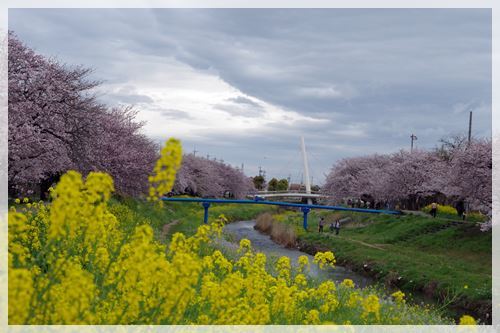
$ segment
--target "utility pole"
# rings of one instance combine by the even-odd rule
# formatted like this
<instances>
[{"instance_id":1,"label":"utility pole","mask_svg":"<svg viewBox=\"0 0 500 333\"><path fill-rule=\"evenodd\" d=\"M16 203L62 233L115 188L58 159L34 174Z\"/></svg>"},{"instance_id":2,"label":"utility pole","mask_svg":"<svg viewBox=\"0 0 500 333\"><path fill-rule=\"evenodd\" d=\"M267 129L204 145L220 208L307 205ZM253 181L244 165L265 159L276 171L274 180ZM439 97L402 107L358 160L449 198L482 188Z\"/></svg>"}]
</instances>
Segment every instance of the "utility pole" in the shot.
<instances>
[{"instance_id":1,"label":"utility pole","mask_svg":"<svg viewBox=\"0 0 500 333\"><path fill-rule=\"evenodd\" d=\"M244 163L242 163L241 166L241 172L244 172Z\"/></svg>"},{"instance_id":2,"label":"utility pole","mask_svg":"<svg viewBox=\"0 0 500 333\"><path fill-rule=\"evenodd\" d=\"M199 151L196 150L196 146L194 146L193 155L196 156L196 153Z\"/></svg>"},{"instance_id":3,"label":"utility pole","mask_svg":"<svg viewBox=\"0 0 500 333\"><path fill-rule=\"evenodd\" d=\"M266 172L260 165L259 168L259 176L262 176L265 180L266 176ZM263 158L264 160L268 158L265 155Z\"/></svg>"},{"instance_id":4,"label":"utility pole","mask_svg":"<svg viewBox=\"0 0 500 333\"><path fill-rule=\"evenodd\" d=\"M471 140L471 136L472 122L472 111L470 111L469 123L468 138L468 144L470 145Z\"/></svg>"},{"instance_id":5,"label":"utility pole","mask_svg":"<svg viewBox=\"0 0 500 333\"><path fill-rule=\"evenodd\" d=\"M414 140L417 140L417 137L412 133L410 137L411 139L411 152L413 152Z\"/></svg>"}]
</instances>

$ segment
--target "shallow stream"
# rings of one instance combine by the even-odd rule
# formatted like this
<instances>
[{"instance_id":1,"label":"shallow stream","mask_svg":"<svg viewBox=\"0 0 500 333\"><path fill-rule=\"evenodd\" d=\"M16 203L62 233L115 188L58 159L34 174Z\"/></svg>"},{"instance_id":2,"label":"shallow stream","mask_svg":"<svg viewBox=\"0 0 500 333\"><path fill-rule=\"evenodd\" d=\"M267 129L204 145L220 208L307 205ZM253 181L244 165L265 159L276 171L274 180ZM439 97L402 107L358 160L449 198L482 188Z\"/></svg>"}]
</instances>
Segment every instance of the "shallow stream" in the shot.
<instances>
[{"instance_id":1,"label":"shallow stream","mask_svg":"<svg viewBox=\"0 0 500 333\"><path fill-rule=\"evenodd\" d=\"M290 258L293 266L298 266L298 257L303 255L308 257L310 264L310 275L321 280L330 279L336 282L341 282L347 278L353 280L356 286L363 287L370 285L375 282L371 279L346 268L338 265L334 268L330 268L325 270L320 270L313 262L313 256L295 249L286 248L283 246L274 242L269 235L265 235L254 229L255 221L240 221L228 224L224 228L224 232L230 235L237 242L244 238L250 240L254 249L258 252L262 252L268 257L277 257L286 256Z\"/></svg>"}]
</instances>

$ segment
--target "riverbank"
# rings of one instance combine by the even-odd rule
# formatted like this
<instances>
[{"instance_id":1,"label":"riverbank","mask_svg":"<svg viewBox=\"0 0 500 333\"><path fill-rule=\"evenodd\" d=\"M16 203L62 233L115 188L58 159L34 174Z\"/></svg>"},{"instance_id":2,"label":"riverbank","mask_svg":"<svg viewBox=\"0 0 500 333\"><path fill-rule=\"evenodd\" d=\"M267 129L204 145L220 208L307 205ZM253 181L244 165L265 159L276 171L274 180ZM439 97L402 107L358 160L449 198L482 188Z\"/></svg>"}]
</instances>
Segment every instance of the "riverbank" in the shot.
<instances>
[{"instance_id":1,"label":"riverbank","mask_svg":"<svg viewBox=\"0 0 500 333\"><path fill-rule=\"evenodd\" d=\"M491 232L482 233L474 223L452 223L448 220L431 218L423 216L390 216L354 213L311 212L309 219L309 232L302 230L302 218L300 213L291 211L283 211L274 215L274 219L291 227L296 232L297 246L304 252L313 254L319 251L332 250L335 254L339 263L356 271L376 279L389 287L396 287L406 292L420 292L436 300L444 307L456 314L466 312L474 315L486 323L491 322ZM338 237L328 231L329 223L338 218L348 220L344 223ZM324 233L318 233L318 220L321 215L327 220Z\"/></svg>"}]
</instances>

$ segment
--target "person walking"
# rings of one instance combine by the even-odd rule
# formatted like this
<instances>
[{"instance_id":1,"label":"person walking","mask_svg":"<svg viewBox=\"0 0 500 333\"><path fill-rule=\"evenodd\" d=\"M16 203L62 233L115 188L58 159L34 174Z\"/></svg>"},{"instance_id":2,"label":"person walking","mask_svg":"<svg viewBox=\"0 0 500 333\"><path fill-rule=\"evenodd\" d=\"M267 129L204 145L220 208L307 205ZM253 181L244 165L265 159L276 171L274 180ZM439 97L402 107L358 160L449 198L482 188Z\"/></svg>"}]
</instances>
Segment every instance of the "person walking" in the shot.
<instances>
[{"instance_id":1,"label":"person walking","mask_svg":"<svg viewBox=\"0 0 500 333\"><path fill-rule=\"evenodd\" d=\"M465 208L464 202L463 200L459 200L456 204L455 207L457 211L458 216L462 219L464 218Z\"/></svg>"},{"instance_id":2,"label":"person walking","mask_svg":"<svg viewBox=\"0 0 500 333\"><path fill-rule=\"evenodd\" d=\"M334 222L331 222L329 228L331 233L333 233L335 229L335 227Z\"/></svg>"},{"instance_id":3,"label":"person walking","mask_svg":"<svg viewBox=\"0 0 500 333\"><path fill-rule=\"evenodd\" d=\"M336 235L339 235L340 227L340 220L337 219L335 223Z\"/></svg>"},{"instance_id":4,"label":"person walking","mask_svg":"<svg viewBox=\"0 0 500 333\"><path fill-rule=\"evenodd\" d=\"M324 224L325 224L324 217L321 217L319 223L318 228L318 232L321 232L319 233L323 232Z\"/></svg>"},{"instance_id":5,"label":"person walking","mask_svg":"<svg viewBox=\"0 0 500 333\"><path fill-rule=\"evenodd\" d=\"M432 217L433 216L435 218L437 214L437 203L433 202L431 205L431 209L430 213Z\"/></svg>"}]
</instances>

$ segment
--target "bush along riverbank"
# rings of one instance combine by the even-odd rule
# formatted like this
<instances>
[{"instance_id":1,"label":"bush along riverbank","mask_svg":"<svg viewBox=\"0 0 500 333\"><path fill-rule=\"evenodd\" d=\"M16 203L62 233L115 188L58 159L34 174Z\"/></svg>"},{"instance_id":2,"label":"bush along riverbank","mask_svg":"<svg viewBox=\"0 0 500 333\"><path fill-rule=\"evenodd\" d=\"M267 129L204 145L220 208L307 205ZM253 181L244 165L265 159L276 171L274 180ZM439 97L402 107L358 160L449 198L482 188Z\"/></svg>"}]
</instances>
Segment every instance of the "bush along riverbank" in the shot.
<instances>
[{"instance_id":1,"label":"bush along riverbank","mask_svg":"<svg viewBox=\"0 0 500 333\"><path fill-rule=\"evenodd\" d=\"M284 238L276 234L272 237L276 242L286 245L280 240L294 238L296 246L302 251L312 255L319 251L333 251L339 264L376 279L389 289L398 288L407 293L418 293L435 301L444 314L458 318L464 313L472 314L485 323L491 323L491 231L481 232L476 224L459 221L455 222L444 219L410 215L395 217L395 216L355 213L311 212L309 218L309 232L302 229L302 214L297 211L282 211L271 217L267 216L258 218L256 228L259 229L259 220L265 220L265 225L272 225L275 230L286 230ZM343 220L339 236L329 231L329 224L337 219ZM323 234L318 232L318 221L321 216L325 218L326 223ZM279 223L283 226L276 228Z\"/></svg>"}]
</instances>

